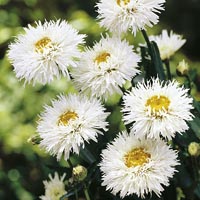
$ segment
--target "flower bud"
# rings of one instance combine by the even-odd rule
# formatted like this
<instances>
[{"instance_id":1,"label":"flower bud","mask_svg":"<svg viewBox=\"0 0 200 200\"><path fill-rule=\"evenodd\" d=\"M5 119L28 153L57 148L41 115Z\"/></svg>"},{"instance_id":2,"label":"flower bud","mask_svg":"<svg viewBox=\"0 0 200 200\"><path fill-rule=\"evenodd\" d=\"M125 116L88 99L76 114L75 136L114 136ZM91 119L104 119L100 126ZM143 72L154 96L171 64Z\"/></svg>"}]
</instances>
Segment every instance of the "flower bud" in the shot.
<instances>
[{"instance_id":1,"label":"flower bud","mask_svg":"<svg viewBox=\"0 0 200 200\"><path fill-rule=\"evenodd\" d=\"M74 180L75 181L79 181L79 182L84 180L87 176L87 169L84 167L80 165L79 165L75 167L74 167L72 171L72 176Z\"/></svg>"},{"instance_id":2,"label":"flower bud","mask_svg":"<svg viewBox=\"0 0 200 200\"><path fill-rule=\"evenodd\" d=\"M177 75L182 76L184 76L188 74L189 66L187 62L184 61L186 60L181 60L183 61L179 62L179 64L178 64L176 69Z\"/></svg>"},{"instance_id":3,"label":"flower bud","mask_svg":"<svg viewBox=\"0 0 200 200\"><path fill-rule=\"evenodd\" d=\"M195 142L191 142L188 147L188 151L191 156L199 156L200 154L200 144Z\"/></svg>"},{"instance_id":4,"label":"flower bud","mask_svg":"<svg viewBox=\"0 0 200 200\"><path fill-rule=\"evenodd\" d=\"M33 135L35 136L30 136L32 137L28 138L27 142L30 143L34 144L32 145L36 145L40 144L41 138L40 139L39 135Z\"/></svg>"}]
</instances>

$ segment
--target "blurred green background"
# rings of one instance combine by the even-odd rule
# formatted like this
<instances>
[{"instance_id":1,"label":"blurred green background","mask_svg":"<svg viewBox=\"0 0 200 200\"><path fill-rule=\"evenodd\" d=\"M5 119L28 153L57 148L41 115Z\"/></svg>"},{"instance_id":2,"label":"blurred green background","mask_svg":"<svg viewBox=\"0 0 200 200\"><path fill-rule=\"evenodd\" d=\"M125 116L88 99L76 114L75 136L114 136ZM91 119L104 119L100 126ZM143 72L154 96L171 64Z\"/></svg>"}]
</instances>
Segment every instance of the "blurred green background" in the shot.
<instances>
[{"instance_id":1,"label":"blurred green background","mask_svg":"<svg viewBox=\"0 0 200 200\"><path fill-rule=\"evenodd\" d=\"M47 86L36 85L35 87L27 84L24 88L24 83L17 80L6 55L8 44L15 38L13 37L22 32L22 28L38 20L42 21L46 20L63 18L67 20L82 33L88 34L87 44L91 46L94 41L99 39L100 35L103 30L98 25L95 18L97 15L94 8L96 1L94 0L0 0L0 200L32 200L43 194L44 190L42 181L48 177L48 173L52 171L50 166L58 166L56 159L49 156L37 147L27 142L28 138L35 134L38 116L41 111L44 104L49 103L51 98L55 98L55 96L61 92L65 92L74 91L72 84L64 79L56 80L51 84ZM173 57L172 62L173 72L175 76L175 66L184 58L189 64L192 70L196 70L200 74L200 0L167 0L166 7L166 11L161 14L160 23L151 29L146 30L151 34L157 34L164 28L169 30L171 29L180 34L183 34L187 40L187 44ZM195 85L192 93L198 99L200 99L200 75L193 77ZM139 32L135 39L131 35L127 36L131 43L137 45L144 42L142 36ZM113 131L117 130L118 123L121 117L109 117L112 122ZM116 108L114 114L119 115L119 108ZM65 162L60 162L59 166L66 166Z\"/></svg>"}]
</instances>

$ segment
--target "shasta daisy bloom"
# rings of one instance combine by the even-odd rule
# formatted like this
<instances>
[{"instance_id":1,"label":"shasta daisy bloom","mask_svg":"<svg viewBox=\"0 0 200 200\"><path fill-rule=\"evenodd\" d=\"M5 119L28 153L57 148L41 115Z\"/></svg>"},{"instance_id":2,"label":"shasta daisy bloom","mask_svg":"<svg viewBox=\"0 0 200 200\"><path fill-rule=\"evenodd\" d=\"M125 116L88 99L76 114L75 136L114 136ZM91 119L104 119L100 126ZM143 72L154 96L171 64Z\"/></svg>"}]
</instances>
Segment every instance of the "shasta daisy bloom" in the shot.
<instances>
[{"instance_id":1,"label":"shasta daisy bloom","mask_svg":"<svg viewBox=\"0 0 200 200\"><path fill-rule=\"evenodd\" d=\"M64 182L63 182L66 175L67 174L63 174L63 176L59 178L59 176L57 172L56 171L54 177L50 176L52 175L49 175L50 181L44 180L46 181L43 181L45 188L45 195L41 196L40 197L41 200L59 200L63 195L67 193L65 190L65 186Z\"/></svg>"},{"instance_id":2,"label":"shasta daisy bloom","mask_svg":"<svg viewBox=\"0 0 200 200\"><path fill-rule=\"evenodd\" d=\"M145 29L146 26L152 27L154 25L158 23L159 18L158 14L163 10L164 10L163 5L165 2L165 0L100 0L97 4L98 11L99 15L98 17L100 20L100 25L108 29L112 32L127 32L130 28L134 34L138 31L137 30Z\"/></svg>"},{"instance_id":3,"label":"shasta daisy bloom","mask_svg":"<svg viewBox=\"0 0 200 200\"><path fill-rule=\"evenodd\" d=\"M132 91L128 93L123 97L124 101L124 107L122 110L124 114L123 118L126 124L134 123L131 129L132 133L139 137L146 136L149 138L157 138L161 135L165 138L170 139L175 136L176 133L183 133L189 128L186 121L192 120L193 116L189 109L193 109L192 102L192 98L188 96L188 90L178 86L180 85L175 81L164 82L160 82L158 78L150 80L146 84L145 82L139 83L136 87L132 88Z\"/></svg>"},{"instance_id":4,"label":"shasta daisy bloom","mask_svg":"<svg viewBox=\"0 0 200 200\"><path fill-rule=\"evenodd\" d=\"M105 188L111 191L115 196L118 192L122 198L129 195L135 194L139 197L144 198L146 194L154 192L156 195L160 196L161 192L164 190L163 186L169 186L169 178L171 178L176 170L175 171L175 166L179 164L177 160L177 153L171 149L165 142L160 139L138 139L134 136L130 136L125 132L118 136L112 143L107 146L108 147L101 152L102 160L100 163L100 169L103 174L102 180L103 179L102 185L107 187Z\"/></svg>"},{"instance_id":5,"label":"shasta daisy bloom","mask_svg":"<svg viewBox=\"0 0 200 200\"><path fill-rule=\"evenodd\" d=\"M52 155L56 155L59 161L63 154L66 161L69 157L70 152L79 153L80 147L84 147L84 142L88 142L91 140L97 142L97 138L98 134L103 134L102 130L106 131L107 122L106 121L108 114L105 110L105 108L101 105L100 101L93 98L86 98L88 97L72 94L67 96L61 95L56 99L52 101L52 106L45 106L45 110L41 115L38 124L37 130L41 138L40 147L44 148L48 152Z\"/></svg>"},{"instance_id":6,"label":"shasta daisy bloom","mask_svg":"<svg viewBox=\"0 0 200 200\"><path fill-rule=\"evenodd\" d=\"M175 54L176 51L178 50L185 44L186 40L181 38L183 37L182 36L174 33L173 34L172 30L168 36L167 30L163 30L161 34L162 35L155 36L151 36L149 37L151 41L155 41L157 43L160 53L161 59L164 60L168 59Z\"/></svg>"},{"instance_id":7,"label":"shasta daisy bloom","mask_svg":"<svg viewBox=\"0 0 200 200\"><path fill-rule=\"evenodd\" d=\"M19 35L16 39L14 43L10 44L9 49L8 56L13 64L14 68L17 78L21 79L25 79L25 82L33 82L34 85L37 82L44 84L51 82L55 78L53 77L59 78L61 74L64 76L68 76L68 66L76 67L76 59L80 57L80 52L77 45L83 44L85 36L80 34L70 25L65 21L58 20L56 21L45 21L43 25L40 21L34 26L28 25L28 28L24 28L25 34Z\"/></svg>"},{"instance_id":8,"label":"shasta daisy bloom","mask_svg":"<svg viewBox=\"0 0 200 200\"><path fill-rule=\"evenodd\" d=\"M113 94L116 93L122 94L120 87L124 87L123 86L128 79L130 81L136 74L140 72L137 68L140 58L137 54L133 52L133 46L129 45L124 39L123 41L118 37L111 37L107 36L103 38L91 48L87 48L85 52L83 52L82 58L79 63L78 67L73 69L71 72L71 74L74 79L74 83L77 88L82 91L92 96L99 97L106 99Z\"/></svg>"}]
</instances>

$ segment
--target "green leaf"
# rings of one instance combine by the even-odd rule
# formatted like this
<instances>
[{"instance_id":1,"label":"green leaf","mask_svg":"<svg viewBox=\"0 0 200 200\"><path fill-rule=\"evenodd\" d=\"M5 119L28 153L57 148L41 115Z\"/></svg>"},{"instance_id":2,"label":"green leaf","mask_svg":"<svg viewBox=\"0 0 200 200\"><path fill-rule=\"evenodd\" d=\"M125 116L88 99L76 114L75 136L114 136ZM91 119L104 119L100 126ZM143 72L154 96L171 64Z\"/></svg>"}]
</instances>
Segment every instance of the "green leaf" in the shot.
<instances>
[{"instance_id":1,"label":"green leaf","mask_svg":"<svg viewBox=\"0 0 200 200\"><path fill-rule=\"evenodd\" d=\"M188 188L192 187L193 181L191 176L186 167L182 162L181 165L177 167L177 169L179 172L177 175L178 181L179 179L180 186L184 188Z\"/></svg>"},{"instance_id":2,"label":"green leaf","mask_svg":"<svg viewBox=\"0 0 200 200\"><path fill-rule=\"evenodd\" d=\"M94 163L96 160L92 153L85 147L85 148L80 150L80 157L84 160L90 164Z\"/></svg>"},{"instance_id":3,"label":"green leaf","mask_svg":"<svg viewBox=\"0 0 200 200\"><path fill-rule=\"evenodd\" d=\"M157 74L154 74L157 76L158 74L159 79L162 80L166 80L166 79L165 75L162 61L160 57L160 53L157 45L153 40L151 43L151 47L152 61L153 67L154 67Z\"/></svg>"},{"instance_id":4,"label":"green leaf","mask_svg":"<svg viewBox=\"0 0 200 200\"><path fill-rule=\"evenodd\" d=\"M192 120L194 121L190 121L188 122L190 127L198 138L200 139L200 118L198 117L196 117Z\"/></svg>"},{"instance_id":5,"label":"green leaf","mask_svg":"<svg viewBox=\"0 0 200 200\"><path fill-rule=\"evenodd\" d=\"M198 196L199 199L200 197L200 182L195 189L194 193Z\"/></svg>"},{"instance_id":6,"label":"green leaf","mask_svg":"<svg viewBox=\"0 0 200 200\"><path fill-rule=\"evenodd\" d=\"M68 198L69 197L75 195L75 193L79 191L83 188L83 184L77 184L76 187L70 190L59 199L62 200L67 200Z\"/></svg>"},{"instance_id":7,"label":"green leaf","mask_svg":"<svg viewBox=\"0 0 200 200\"><path fill-rule=\"evenodd\" d=\"M149 79L156 74L156 70L155 72L154 68L151 67L151 62L150 57L148 51L148 49L146 47L142 46L140 47L141 49L142 65L143 69L144 67L145 74L145 78L148 79Z\"/></svg>"},{"instance_id":8,"label":"green leaf","mask_svg":"<svg viewBox=\"0 0 200 200\"><path fill-rule=\"evenodd\" d=\"M193 100L193 104L196 110L200 113L200 102L195 100L194 98Z\"/></svg>"}]
</instances>

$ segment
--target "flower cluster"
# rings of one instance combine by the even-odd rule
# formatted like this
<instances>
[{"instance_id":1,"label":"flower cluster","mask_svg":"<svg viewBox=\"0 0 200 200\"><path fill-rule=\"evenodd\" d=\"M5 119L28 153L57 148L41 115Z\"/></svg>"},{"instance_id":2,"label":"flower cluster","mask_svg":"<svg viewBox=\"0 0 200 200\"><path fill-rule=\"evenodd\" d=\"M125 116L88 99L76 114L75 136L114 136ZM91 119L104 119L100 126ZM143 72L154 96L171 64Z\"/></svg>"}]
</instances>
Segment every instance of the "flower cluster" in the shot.
<instances>
[{"instance_id":1,"label":"flower cluster","mask_svg":"<svg viewBox=\"0 0 200 200\"><path fill-rule=\"evenodd\" d=\"M41 23L37 22L35 27L30 25L25 29L25 34L18 36L15 42L10 45L8 55L13 65L18 79L25 79L25 82L46 84L52 82L54 78L58 78L62 75L71 78L72 82L77 90L77 94L60 94L52 101L51 106L45 104L44 111L40 114L37 129L38 134L41 140L39 146L52 155L57 157L58 162L63 157L67 162L73 153L79 154L80 150L85 148L85 143L93 141L102 149L101 160L99 164L102 175L102 184L115 195L119 195L123 198L129 195L135 194L143 199L147 194L155 193L159 197L176 171L175 167L179 165L178 156L178 151L172 149L167 142L173 139L178 133L182 134L189 129L187 122L192 120L194 116L191 112L193 100L189 93L189 89L184 88L175 80L159 80L159 70L149 80L145 79L147 72L140 66L144 64L142 58L134 51L134 47L126 40L121 38L121 34L130 30L135 34L139 30L145 31L145 27L157 24L160 11L164 9L165 0L100 0L97 4L98 12L101 26L106 27L113 34L104 36L91 47L86 47L82 50L78 47L84 44L85 35L80 34L65 21L60 20ZM107 141L107 147L98 141L98 134L105 135L109 128L108 117L110 113L104 104L115 93L121 95L121 100L117 106L121 106L122 116L122 123L126 125L126 130L122 130L113 141ZM149 41L145 36L148 46L153 40L157 45L159 50L156 59L161 62L169 59L186 41L171 31L169 36L164 29L160 36L151 36ZM54 179L50 175L50 182L44 181L45 189L45 196L41 196L42 200L57 200L66 193L64 182L65 174L60 179L56 172ZM128 82L132 85L126 92L124 85ZM84 178L79 177L79 181L84 181L88 173L84 173ZM153 54L149 48L150 57L154 60ZM165 73L161 64L160 69ZM139 74L138 79L133 79Z\"/></svg>"}]
</instances>

